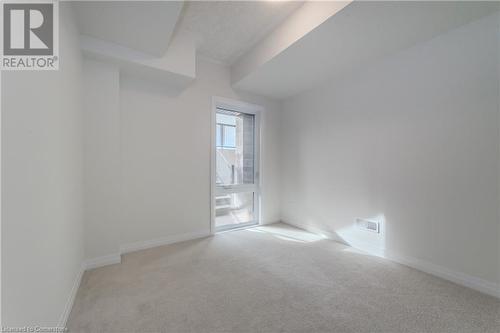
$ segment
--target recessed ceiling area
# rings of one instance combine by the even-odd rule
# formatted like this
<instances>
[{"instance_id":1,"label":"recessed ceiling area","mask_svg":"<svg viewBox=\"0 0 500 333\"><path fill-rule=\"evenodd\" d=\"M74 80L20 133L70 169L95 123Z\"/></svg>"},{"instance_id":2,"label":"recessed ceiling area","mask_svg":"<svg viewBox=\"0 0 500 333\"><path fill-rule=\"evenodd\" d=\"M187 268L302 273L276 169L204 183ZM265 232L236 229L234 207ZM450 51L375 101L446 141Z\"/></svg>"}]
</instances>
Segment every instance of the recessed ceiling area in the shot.
<instances>
[{"instance_id":1,"label":"recessed ceiling area","mask_svg":"<svg viewBox=\"0 0 500 333\"><path fill-rule=\"evenodd\" d=\"M177 28L180 31L190 33L195 38L198 54L215 61L229 65L237 59L284 21L289 15L302 6L304 2L294 1L194 1L185 3L181 19Z\"/></svg>"}]
</instances>

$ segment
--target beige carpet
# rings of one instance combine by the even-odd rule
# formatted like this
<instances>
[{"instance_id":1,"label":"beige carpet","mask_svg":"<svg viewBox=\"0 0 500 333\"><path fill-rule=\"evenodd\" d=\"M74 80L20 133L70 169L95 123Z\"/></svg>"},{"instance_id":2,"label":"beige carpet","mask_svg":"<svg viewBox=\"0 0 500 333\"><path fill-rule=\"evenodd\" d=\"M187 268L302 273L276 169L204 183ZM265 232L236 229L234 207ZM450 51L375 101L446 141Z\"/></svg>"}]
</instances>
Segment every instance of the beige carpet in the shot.
<instances>
[{"instance_id":1,"label":"beige carpet","mask_svg":"<svg viewBox=\"0 0 500 333\"><path fill-rule=\"evenodd\" d=\"M285 225L278 225L224 233L204 239L155 248L125 255L122 263L93 270L85 274L68 323L70 332L350 332L468 332L500 332L500 301L496 299L404 266L382 259L361 254L345 246Z\"/></svg>"}]
</instances>

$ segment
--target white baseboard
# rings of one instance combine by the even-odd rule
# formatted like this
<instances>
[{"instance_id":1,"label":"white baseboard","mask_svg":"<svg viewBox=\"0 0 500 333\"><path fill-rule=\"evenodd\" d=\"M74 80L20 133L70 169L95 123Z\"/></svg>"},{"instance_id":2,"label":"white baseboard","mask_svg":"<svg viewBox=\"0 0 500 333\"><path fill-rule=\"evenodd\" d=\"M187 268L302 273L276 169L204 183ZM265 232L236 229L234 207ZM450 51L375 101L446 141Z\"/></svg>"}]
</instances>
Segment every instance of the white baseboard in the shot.
<instances>
[{"instance_id":1,"label":"white baseboard","mask_svg":"<svg viewBox=\"0 0 500 333\"><path fill-rule=\"evenodd\" d=\"M295 227L303 229L313 233L320 234L330 239L352 247L365 252L368 250L370 254L387 259L392 261L427 273L475 290L495 297L500 298L500 285L483 279L460 272L449 269L443 266L415 258L401 255L394 253L390 253L385 250L376 248L370 249L369 244L365 244L361 241L357 242L359 244L364 244L363 247L353 246L353 244L349 244L336 235L315 227L305 226L293 222L283 221L283 223L291 225Z\"/></svg>"},{"instance_id":2,"label":"white baseboard","mask_svg":"<svg viewBox=\"0 0 500 333\"><path fill-rule=\"evenodd\" d=\"M85 270L86 269L84 264L82 264L75 278L73 285L66 303L61 316L58 323L57 327L66 327L67 322L75 300L77 292L81 283L82 278Z\"/></svg>"},{"instance_id":3,"label":"white baseboard","mask_svg":"<svg viewBox=\"0 0 500 333\"><path fill-rule=\"evenodd\" d=\"M500 286L492 282L473 276L448 269L448 268L415 258L404 256L388 253L384 257L390 260L416 269L427 273L475 290L495 297L500 298Z\"/></svg>"},{"instance_id":4,"label":"white baseboard","mask_svg":"<svg viewBox=\"0 0 500 333\"><path fill-rule=\"evenodd\" d=\"M203 231L181 234L145 241L131 243L120 246L120 253L124 254L136 251L141 250L147 249L159 246L172 244L185 241L192 240L205 237L210 236L210 231L206 230L208 231Z\"/></svg>"},{"instance_id":5,"label":"white baseboard","mask_svg":"<svg viewBox=\"0 0 500 333\"><path fill-rule=\"evenodd\" d=\"M84 263L85 270L88 270L108 265L121 263L121 254L117 253L118 254L113 254L99 257L91 259L85 260Z\"/></svg>"}]
</instances>

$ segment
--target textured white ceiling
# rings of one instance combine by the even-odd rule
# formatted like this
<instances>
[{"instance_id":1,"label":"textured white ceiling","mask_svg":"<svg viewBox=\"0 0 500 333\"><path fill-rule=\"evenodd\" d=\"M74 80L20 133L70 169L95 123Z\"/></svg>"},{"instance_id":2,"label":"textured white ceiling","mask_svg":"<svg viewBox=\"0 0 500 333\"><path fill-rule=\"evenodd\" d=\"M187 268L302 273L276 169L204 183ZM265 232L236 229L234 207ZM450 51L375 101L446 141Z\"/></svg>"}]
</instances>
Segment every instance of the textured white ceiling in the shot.
<instances>
[{"instance_id":1,"label":"textured white ceiling","mask_svg":"<svg viewBox=\"0 0 500 333\"><path fill-rule=\"evenodd\" d=\"M191 33L196 40L198 53L210 59L230 65L240 56L250 49L256 43L262 39L282 22L295 10L301 6L304 2L293 1L200 1L198 2L186 2L183 11L182 16L177 29Z\"/></svg>"},{"instance_id":2,"label":"textured white ceiling","mask_svg":"<svg viewBox=\"0 0 500 333\"><path fill-rule=\"evenodd\" d=\"M156 56L163 56L167 49L183 6L183 2L177 1L73 1L73 6L75 10L80 33L114 43Z\"/></svg>"}]
</instances>

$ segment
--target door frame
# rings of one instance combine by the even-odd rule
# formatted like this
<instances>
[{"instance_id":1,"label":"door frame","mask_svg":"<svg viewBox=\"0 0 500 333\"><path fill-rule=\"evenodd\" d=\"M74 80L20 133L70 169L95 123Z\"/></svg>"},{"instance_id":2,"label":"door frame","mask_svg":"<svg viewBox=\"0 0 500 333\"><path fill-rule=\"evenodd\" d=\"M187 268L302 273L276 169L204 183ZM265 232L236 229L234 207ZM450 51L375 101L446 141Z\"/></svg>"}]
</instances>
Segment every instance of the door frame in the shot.
<instances>
[{"instance_id":1,"label":"door frame","mask_svg":"<svg viewBox=\"0 0 500 333\"><path fill-rule=\"evenodd\" d=\"M255 149L254 168L255 193L254 202L257 202L257 209L254 213L257 220L257 225L260 225L262 221L261 217L262 207L261 193L262 181L262 167L261 146L262 142L261 137L261 127L262 125L261 114L265 109L261 106L237 100L230 99L222 97L212 96L211 119L210 162L210 232L212 235L216 233L215 218L215 205L216 183L216 118L217 108L221 108L254 115L255 122L254 145Z\"/></svg>"}]
</instances>

